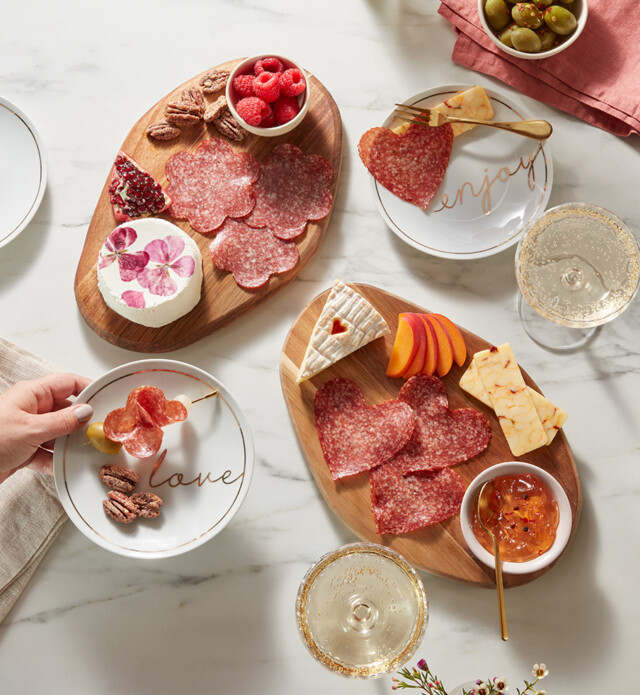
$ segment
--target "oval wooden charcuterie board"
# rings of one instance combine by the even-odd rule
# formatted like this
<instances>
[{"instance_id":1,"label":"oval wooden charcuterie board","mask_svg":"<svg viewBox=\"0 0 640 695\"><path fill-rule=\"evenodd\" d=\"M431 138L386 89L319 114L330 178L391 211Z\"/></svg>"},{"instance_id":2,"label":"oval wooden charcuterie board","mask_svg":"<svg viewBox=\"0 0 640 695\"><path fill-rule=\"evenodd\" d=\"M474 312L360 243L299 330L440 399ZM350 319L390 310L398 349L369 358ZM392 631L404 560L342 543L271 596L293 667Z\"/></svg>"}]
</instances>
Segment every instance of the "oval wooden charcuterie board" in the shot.
<instances>
[{"instance_id":1,"label":"oval wooden charcuterie board","mask_svg":"<svg viewBox=\"0 0 640 695\"><path fill-rule=\"evenodd\" d=\"M148 328L127 320L106 307L97 285L96 262L101 246L117 224L113 217L108 192L111 168L89 226L75 278L75 295L80 312L86 322L100 337L120 347L141 352L163 352L184 347L210 334L256 307L294 279L317 250L325 235L330 215L316 223L309 222L306 230L296 242L301 256L295 268L283 275L272 276L264 287L253 291L245 290L236 285L231 274L214 268L207 248L214 236L200 234L192 229L187 220L174 220L167 212L160 216L176 224L197 241L203 258L204 281L201 300L191 312L172 323L159 328ZM342 151L342 126L338 108L327 89L312 75L307 74L311 101L309 111L302 123L290 133L276 137L263 137L247 134L241 143L230 143L236 151L248 151L262 162L275 146L284 142L295 144L306 154L320 154L328 160L333 170L333 178L330 187L334 202L340 174ZM146 136L145 129L151 123L162 119L165 104L178 98L184 88L197 86L204 72L174 90L150 109L134 126L120 147L161 183L166 186L165 163L172 154L184 150L193 151L208 137L221 137L214 127L203 122L184 130L178 139L169 142L153 141ZM222 69L231 69L240 61L233 61L216 66Z\"/></svg>"},{"instance_id":2,"label":"oval wooden charcuterie board","mask_svg":"<svg viewBox=\"0 0 640 695\"><path fill-rule=\"evenodd\" d=\"M396 397L404 381L385 377L385 371L396 332L399 312L428 312L412 303L371 286L352 284L382 315L388 323L391 334L374 341L302 384L297 384L295 379L315 323L325 303L329 290L316 297L297 318L285 342L281 356L280 372L282 388L292 422L308 466L323 497L335 514L361 539L386 545L401 553L408 561L418 568L437 575L481 586L495 586L495 572L476 560L467 547L462 535L458 515L446 521L405 535L378 535L370 504L369 476L363 473L334 484L324 459L315 428L314 398L317 388L330 379L341 377L351 379L360 386L368 403L373 404ZM461 328L468 350L467 360L463 367L455 367L443 378L451 408L473 407L485 413L491 424L492 436L489 447L480 455L455 467L467 484L484 469L500 462L516 460L509 449L494 412L461 390L457 382L468 366L474 353L491 346L485 340ZM577 525L581 508L581 488L573 457L564 433L560 431L551 444L519 458L543 468L556 477L568 494L573 514L572 537ZM548 569L526 575L504 575L505 586L510 587L526 583L545 573ZM531 378L522 370L526 383L534 389L539 390Z\"/></svg>"}]
</instances>

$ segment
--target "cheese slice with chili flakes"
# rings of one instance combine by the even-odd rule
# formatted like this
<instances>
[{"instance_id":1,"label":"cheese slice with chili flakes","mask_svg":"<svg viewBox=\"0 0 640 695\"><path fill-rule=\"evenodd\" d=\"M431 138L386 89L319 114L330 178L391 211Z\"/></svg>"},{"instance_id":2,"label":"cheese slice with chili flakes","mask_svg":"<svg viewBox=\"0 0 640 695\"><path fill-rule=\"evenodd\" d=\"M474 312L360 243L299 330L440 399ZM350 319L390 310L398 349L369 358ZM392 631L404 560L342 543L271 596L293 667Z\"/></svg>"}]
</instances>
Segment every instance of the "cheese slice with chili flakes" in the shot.
<instances>
[{"instance_id":1,"label":"cheese slice with chili flakes","mask_svg":"<svg viewBox=\"0 0 640 695\"><path fill-rule=\"evenodd\" d=\"M315 325L296 380L299 383L315 375L361 347L380 337L390 333L387 323L375 308L363 296L341 281L335 280L324 307Z\"/></svg>"},{"instance_id":2,"label":"cheese slice with chili flakes","mask_svg":"<svg viewBox=\"0 0 640 695\"><path fill-rule=\"evenodd\" d=\"M501 426L513 455L520 456L547 444L547 435L514 356L510 344L506 344L476 353L474 357L482 383Z\"/></svg>"},{"instance_id":3,"label":"cheese slice with chili flakes","mask_svg":"<svg viewBox=\"0 0 640 695\"><path fill-rule=\"evenodd\" d=\"M567 420L568 414L532 388L527 386L528 391L539 418L545 430L547 437L547 446L551 443L559 430ZM467 370L461 377L459 384L462 389L486 405L491 408L492 404L480 378L475 360L473 358Z\"/></svg>"},{"instance_id":4,"label":"cheese slice with chili flakes","mask_svg":"<svg viewBox=\"0 0 640 695\"><path fill-rule=\"evenodd\" d=\"M479 86L474 86L459 93L431 108L448 116L456 117L473 118L484 120L490 120L495 115L490 101L483 87ZM454 137L477 126L469 124L452 124ZM403 135L411 124L407 122L403 122L391 129L398 135Z\"/></svg>"}]
</instances>

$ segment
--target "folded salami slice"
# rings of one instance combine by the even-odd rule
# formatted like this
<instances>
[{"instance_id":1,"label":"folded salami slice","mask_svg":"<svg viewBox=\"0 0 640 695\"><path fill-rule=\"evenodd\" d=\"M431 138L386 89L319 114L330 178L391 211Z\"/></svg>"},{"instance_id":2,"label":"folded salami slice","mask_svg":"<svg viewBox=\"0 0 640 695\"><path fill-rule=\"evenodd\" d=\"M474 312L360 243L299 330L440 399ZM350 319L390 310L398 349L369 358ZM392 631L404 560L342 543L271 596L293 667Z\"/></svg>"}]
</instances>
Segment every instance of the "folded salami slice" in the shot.
<instances>
[{"instance_id":1,"label":"folded salami slice","mask_svg":"<svg viewBox=\"0 0 640 695\"><path fill-rule=\"evenodd\" d=\"M161 389L151 386L142 386L130 391L125 407L110 412L105 419L103 428L105 434L110 440L121 442L128 453L137 458L146 458L155 454L160 448L163 437L162 427L187 419L187 410L181 402L166 399Z\"/></svg>"},{"instance_id":2,"label":"folded salami slice","mask_svg":"<svg viewBox=\"0 0 640 695\"><path fill-rule=\"evenodd\" d=\"M265 286L271 275L284 273L295 267L299 258L299 251L294 243L283 241L275 237L271 230L266 228L255 229L250 227L244 221L228 219L217 233L209 248L213 262L219 269L231 272L237 284L246 289L255 289Z\"/></svg>"},{"instance_id":3,"label":"folded salami slice","mask_svg":"<svg viewBox=\"0 0 640 695\"><path fill-rule=\"evenodd\" d=\"M300 149L292 144L284 143L275 147L265 162L260 165L260 173L254 188L256 195L256 204L246 221L251 227L269 227L279 239L292 240L303 232L308 220L316 221L322 219L331 211L332 197L328 187L332 177L332 170L328 160L318 155L304 155Z\"/></svg>"},{"instance_id":4,"label":"folded salami slice","mask_svg":"<svg viewBox=\"0 0 640 695\"><path fill-rule=\"evenodd\" d=\"M419 374L412 377L404 384L399 393L398 400L411 406L415 413L416 424L411 438L404 448L396 454L390 463L403 474L440 469L465 461L480 453L488 446L491 436L490 424L484 414L472 408L466 408L453 410L448 407L448 399L444 384L437 377Z\"/></svg>"},{"instance_id":5,"label":"folded salami slice","mask_svg":"<svg viewBox=\"0 0 640 695\"><path fill-rule=\"evenodd\" d=\"M438 190L445 175L451 152L453 140L453 131L451 125L447 124L437 127L427 127L413 124L403 135L398 135L388 128L378 127L369 130L360 139L358 149L361 159L369 171L379 183L400 198L419 207L426 209Z\"/></svg>"},{"instance_id":6,"label":"folded salami slice","mask_svg":"<svg viewBox=\"0 0 640 695\"><path fill-rule=\"evenodd\" d=\"M374 406L368 406L360 389L355 383L346 379L334 379L322 385L316 392L314 404L317 431L323 453L334 480L353 475L379 466L401 449L409 439L414 427L414 413L409 405L393 400Z\"/></svg>"},{"instance_id":7,"label":"folded salami slice","mask_svg":"<svg viewBox=\"0 0 640 695\"><path fill-rule=\"evenodd\" d=\"M174 154L166 163L165 171L170 183L166 190L171 190L172 204L169 210L173 217L180 219L188 219L192 227L199 232L208 233L217 229L227 217L243 217L253 210L255 202L253 186L258 176L258 164L252 155L246 152L237 153L225 142L218 138L205 140L199 147L194 154L184 151Z\"/></svg>"},{"instance_id":8,"label":"folded salami slice","mask_svg":"<svg viewBox=\"0 0 640 695\"><path fill-rule=\"evenodd\" d=\"M378 534L404 534L446 520L459 512L465 486L460 475L452 469L444 469L405 476L393 464L385 464L370 472L371 488L371 502L377 528Z\"/></svg>"}]
</instances>

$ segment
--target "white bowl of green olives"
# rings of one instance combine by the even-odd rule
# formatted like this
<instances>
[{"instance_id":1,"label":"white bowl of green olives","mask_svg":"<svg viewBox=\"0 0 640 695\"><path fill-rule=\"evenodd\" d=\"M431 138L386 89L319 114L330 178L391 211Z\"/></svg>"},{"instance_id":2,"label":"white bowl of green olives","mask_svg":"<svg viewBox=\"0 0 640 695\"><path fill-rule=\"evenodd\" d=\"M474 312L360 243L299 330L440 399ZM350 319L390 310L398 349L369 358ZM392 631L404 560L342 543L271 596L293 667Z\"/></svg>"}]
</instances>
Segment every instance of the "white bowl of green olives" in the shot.
<instances>
[{"instance_id":1,"label":"white bowl of green olives","mask_svg":"<svg viewBox=\"0 0 640 695\"><path fill-rule=\"evenodd\" d=\"M526 59L540 59L558 54L577 40L586 23L588 11L587 0L533 0L529 2L513 2L509 0L478 0L478 11L483 28L494 44L505 52L513 56Z\"/></svg>"}]
</instances>

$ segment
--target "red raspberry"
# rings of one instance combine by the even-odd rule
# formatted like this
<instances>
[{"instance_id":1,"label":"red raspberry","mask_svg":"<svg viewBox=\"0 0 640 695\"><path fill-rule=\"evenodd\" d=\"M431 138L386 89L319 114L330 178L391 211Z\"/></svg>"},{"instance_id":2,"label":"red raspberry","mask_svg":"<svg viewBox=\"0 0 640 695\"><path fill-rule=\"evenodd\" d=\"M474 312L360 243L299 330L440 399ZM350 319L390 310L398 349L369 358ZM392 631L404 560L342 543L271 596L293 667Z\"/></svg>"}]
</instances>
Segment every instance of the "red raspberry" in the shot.
<instances>
[{"instance_id":1,"label":"red raspberry","mask_svg":"<svg viewBox=\"0 0 640 695\"><path fill-rule=\"evenodd\" d=\"M254 73L256 76L265 71L279 74L284 71L284 65L277 57L267 57L257 61L254 65Z\"/></svg>"},{"instance_id":2,"label":"red raspberry","mask_svg":"<svg viewBox=\"0 0 640 695\"><path fill-rule=\"evenodd\" d=\"M259 126L264 118L267 118L271 112L271 107L260 98L254 96L241 99L236 105L236 110L239 116L248 124L252 126Z\"/></svg>"},{"instance_id":3,"label":"red raspberry","mask_svg":"<svg viewBox=\"0 0 640 695\"><path fill-rule=\"evenodd\" d=\"M281 97L273 104L273 111L276 121L281 125L290 122L299 113L300 109L297 99L293 97Z\"/></svg>"},{"instance_id":4,"label":"red raspberry","mask_svg":"<svg viewBox=\"0 0 640 695\"><path fill-rule=\"evenodd\" d=\"M304 76L300 70L296 68L286 69L279 77L280 87L280 92L283 96L290 97L298 96L305 91L306 83Z\"/></svg>"},{"instance_id":5,"label":"red raspberry","mask_svg":"<svg viewBox=\"0 0 640 695\"><path fill-rule=\"evenodd\" d=\"M233 88L241 99L246 97L255 96L253 84L255 77L250 74L243 74L234 78L233 83Z\"/></svg>"},{"instance_id":6,"label":"red raspberry","mask_svg":"<svg viewBox=\"0 0 640 695\"><path fill-rule=\"evenodd\" d=\"M279 76L277 73L273 73L266 71L264 71L254 78L253 87L255 95L260 98L269 103L274 102L280 95L280 89Z\"/></svg>"},{"instance_id":7,"label":"red raspberry","mask_svg":"<svg viewBox=\"0 0 640 695\"><path fill-rule=\"evenodd\" d=\"M270 116L266 118L261 122L260 126L263 127L267 128L272 127L277 125L276 122L275 118L272 110Z\"/></svg>"}]
</instances>

